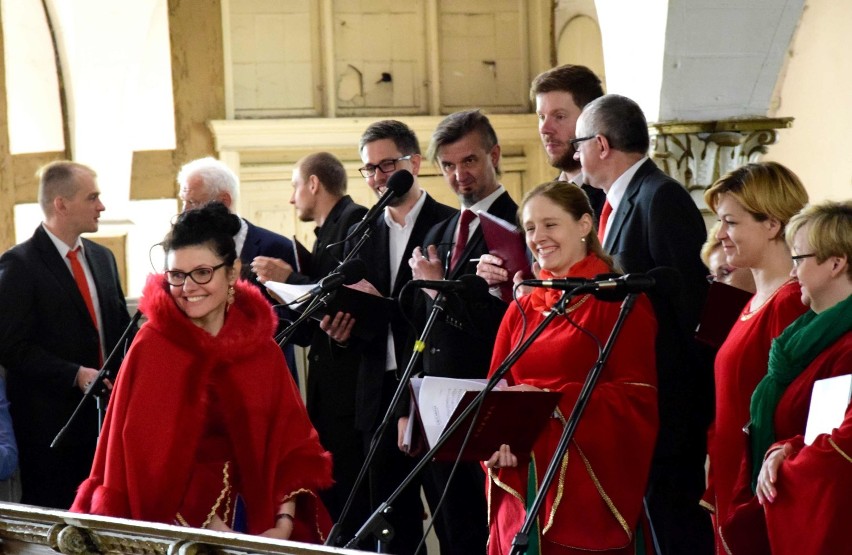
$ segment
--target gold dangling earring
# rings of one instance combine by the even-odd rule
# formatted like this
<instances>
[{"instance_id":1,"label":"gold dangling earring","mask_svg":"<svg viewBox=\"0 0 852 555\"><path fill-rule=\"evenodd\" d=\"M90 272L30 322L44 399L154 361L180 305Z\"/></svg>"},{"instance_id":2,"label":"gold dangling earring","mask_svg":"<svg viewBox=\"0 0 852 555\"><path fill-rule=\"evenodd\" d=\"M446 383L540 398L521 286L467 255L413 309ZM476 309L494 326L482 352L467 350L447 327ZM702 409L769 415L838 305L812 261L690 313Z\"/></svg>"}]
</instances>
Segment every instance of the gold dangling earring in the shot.
<instances>
[{"instance_id":1,"label":"gold dangling earring","mask_svg":"<svg viewBox=\"0 0 852 555\"><path fill-rule=\"evenodd\" d=\"M226 313L234 302L235 300L235 290L234 285L229 285L227 298L226 303Z\"/></svg>"}]
</instances>

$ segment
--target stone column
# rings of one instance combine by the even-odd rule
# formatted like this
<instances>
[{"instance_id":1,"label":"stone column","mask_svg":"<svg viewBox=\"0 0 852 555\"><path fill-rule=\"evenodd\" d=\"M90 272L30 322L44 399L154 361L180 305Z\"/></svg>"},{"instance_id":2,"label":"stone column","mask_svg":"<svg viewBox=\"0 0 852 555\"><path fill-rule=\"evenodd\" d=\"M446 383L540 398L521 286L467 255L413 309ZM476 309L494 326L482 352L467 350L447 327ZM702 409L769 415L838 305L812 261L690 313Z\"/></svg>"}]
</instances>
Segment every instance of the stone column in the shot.
<instances>
[{"instance_id":1,"label":"stone column","mask_svg":"<svg viewBox=\"0 0 852 555\"><path fill-rule=\"evenodd\" d=\"M777 140L777 130L791 127L793 118L758 118L717 120L709 121L659 122L648 125L651 136L651 156L660 168L685 186L707 219L713 217L703 199L704 191L721 176L734 169L747 163L758 161Z\"/></svg>"}]
</instances>

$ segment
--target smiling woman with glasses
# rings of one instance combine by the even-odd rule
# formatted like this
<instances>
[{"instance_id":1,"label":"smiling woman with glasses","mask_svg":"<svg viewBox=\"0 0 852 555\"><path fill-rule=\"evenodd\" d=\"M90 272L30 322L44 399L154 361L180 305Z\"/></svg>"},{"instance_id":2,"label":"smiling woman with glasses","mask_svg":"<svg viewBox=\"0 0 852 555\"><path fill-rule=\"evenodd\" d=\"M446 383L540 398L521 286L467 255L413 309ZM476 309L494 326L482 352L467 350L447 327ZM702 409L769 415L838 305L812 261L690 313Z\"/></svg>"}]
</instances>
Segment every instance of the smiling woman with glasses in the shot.
<instances>
[{"instance_id":1,"label":"smiling woman with glasses","mask_svg":"<svg viewBox=\"0 0 852 555\"><path fill-rule=\"evenodd\" d=\"M818 407L824 411L828 403L811 395L818 380L848 376L852 371L852 201L828 202L806 207L790 221L785 236L792 252L797 263L791 273L801 284L801 302L810 308L782 332L772 344L767 374L756 388L751 400L751 453L748 477L753 481L757 498L735 512L731 521L735 529L761 532L761 540L776 555L845 553L849 551L848 523L852 520L848 494L852 489L852 423L847 384L843 390L842 382L831 387L842 396L832 423L815 431L812 438L805 431L811 424L808 411ZM756 553L754 538L747 538L750 547L738 551L736 543L729 543L732 553ZM735 535L731 539L737 543L741 538Z\"/></svg>"},{"instance_id":2,"label":"smiling woman with glasses","mask_svg":"<svg viewBox=\"0 0 852 555\"><path fill-rule=\"evenodd\" d=\"M272 338L278 320L260 292L252 285L238 281L240 263L236 256L233 236L240 228L240 220L219 202L180 214L163 243L167 264L163 274L149 276L139 308L149 319L139 332L118 375L90 476L80 487L72 511L227 531L241 531L281 539L321 542L330 522L315 491L331 486L331 460L318 441L280 348Z\"/></svg>"}]
</instances>

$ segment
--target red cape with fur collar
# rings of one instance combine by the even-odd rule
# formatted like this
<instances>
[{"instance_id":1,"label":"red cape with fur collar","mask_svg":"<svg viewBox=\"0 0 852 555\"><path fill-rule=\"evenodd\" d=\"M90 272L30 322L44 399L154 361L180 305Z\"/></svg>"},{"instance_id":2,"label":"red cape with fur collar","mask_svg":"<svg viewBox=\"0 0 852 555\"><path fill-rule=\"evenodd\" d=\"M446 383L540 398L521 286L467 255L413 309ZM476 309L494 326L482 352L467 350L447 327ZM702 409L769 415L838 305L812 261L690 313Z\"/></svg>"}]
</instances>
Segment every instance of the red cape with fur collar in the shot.
<instances>
[{"instance_id":1,"label":"red cape with fur collar","mask_svg":"<svg viewBox=\"0 0 852 555\"><path fill-rule=\"evenodd\" d=\"M258 534L274 526L276 513L281 502L299 492L294 540L315 541L323 537L328 520L314 492L331 484L331 456L321 447L280 350L272 338L276 322L271 308L254 286L237 283L234 303L230 308L221 331L214 337L195 325L176 306L159 275L149 276L139 308L148 318L125 359L113 391L90 477L80 486L72 511L167 523L172 523L183 504L198 447L205 428L207 410L217 410L233 449L236 472L240 478L237 487L246 504L248 533Z\"/></svg>"}]
</instances>

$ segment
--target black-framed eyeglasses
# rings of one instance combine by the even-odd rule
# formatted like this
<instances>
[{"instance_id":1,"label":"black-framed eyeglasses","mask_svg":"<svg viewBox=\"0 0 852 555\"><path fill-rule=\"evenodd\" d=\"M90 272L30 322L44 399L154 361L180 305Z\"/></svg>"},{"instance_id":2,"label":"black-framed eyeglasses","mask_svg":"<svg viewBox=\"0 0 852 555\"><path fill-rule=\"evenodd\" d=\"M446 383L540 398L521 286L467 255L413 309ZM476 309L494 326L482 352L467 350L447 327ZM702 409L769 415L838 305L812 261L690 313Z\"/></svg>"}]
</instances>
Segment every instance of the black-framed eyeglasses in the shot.
<instances>
[{"instance_id":1,"label":"black-framed eyeglasses","mask_svg":"<svg viewBox=\"0 0 852 555\"><path fill-rule=\"evenodd\" d=\"M408 155L393 159L383 160L377 165L368 164L358 170L364 178L372 177L376 174L377 170L385 174L391 173L395 171L397 162L411 159L413 155Z\"/></svg>"},{"instance_id":2,"label":"black-framed eyeglasses","mask_svg":"<svg viewBox=\"0 0 852 555\"><path fill-rule=\"evenodd\" d=\"M595 135L590 135L592 136L588 136L576 138L569 140L569 142L574 149L578 151L578 147L579 143L592 139L593 139L597 136Z\"/></svg>"},{"instance_id":3,"label":"black-framed eyeglasses","mask_svg":"<svg viewBox=\"0 0 852 555\"><path fill-rule=\"evenodd\" d=\"M808 258L815 257L817 253L812 253L808 254L804 254L791 256L791 258L795 267L799 266L801 260Z\"/></svg>"},{"instance_id":4,"label":"black-framed eyeglasses","mask_svg":"<svg viewBox=\"0 0 852 555\"><path fill-rule=\"evenodd\" d=\"M177 270L164 271L166 279L170 286L183 286L188 277L198 285L203 285L209 283L213 278L215 271L227 265L224 262L215 266L202 266L188 272Z\"/></svg>"}]
</instances>

